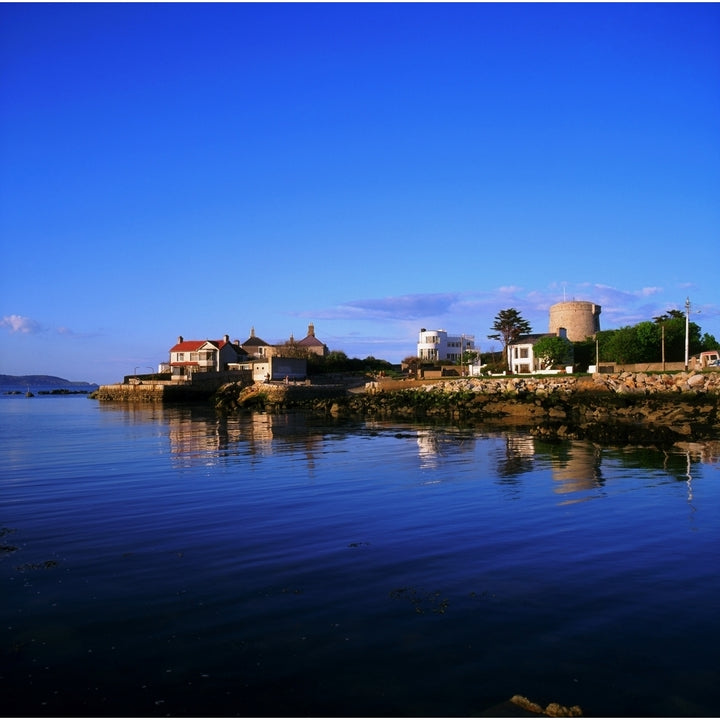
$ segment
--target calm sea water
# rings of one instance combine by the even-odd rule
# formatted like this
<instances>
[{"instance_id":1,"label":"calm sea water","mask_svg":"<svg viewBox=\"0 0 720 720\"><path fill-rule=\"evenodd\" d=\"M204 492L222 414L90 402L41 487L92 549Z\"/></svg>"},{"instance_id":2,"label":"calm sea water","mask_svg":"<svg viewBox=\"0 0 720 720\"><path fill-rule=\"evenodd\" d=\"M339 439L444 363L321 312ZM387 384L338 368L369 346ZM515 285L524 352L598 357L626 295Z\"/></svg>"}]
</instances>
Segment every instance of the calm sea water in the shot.
<instances>
[{"instance_id":1,"label":"calm sea water","mask_svg":"<svg viewBox=\"0 0 720 720\"><path fill-rule=\"evenodd\" d=\"M715 716L720 702L720 474L718 447L694 446L675 452L605 448L579 442L545 444L521 433L390 423L336 423L299 414L222 419L201 408L100 404L85 397L14 397L0 398L0 583L0 693L4 715L243 716L472 716L520 693L541 704L580 705L586 715Z\"/></svg>"}]
</instances>

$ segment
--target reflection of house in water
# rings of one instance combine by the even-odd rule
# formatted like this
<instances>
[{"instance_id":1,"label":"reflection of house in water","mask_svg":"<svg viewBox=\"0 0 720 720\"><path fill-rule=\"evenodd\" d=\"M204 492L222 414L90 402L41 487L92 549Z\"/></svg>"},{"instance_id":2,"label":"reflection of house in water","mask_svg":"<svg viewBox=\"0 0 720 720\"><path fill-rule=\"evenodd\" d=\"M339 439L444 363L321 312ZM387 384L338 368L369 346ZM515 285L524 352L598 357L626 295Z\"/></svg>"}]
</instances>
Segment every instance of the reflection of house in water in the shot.
<instances>
[{"instance_id":1,"label":"reflection of house in water","mask_svg":"<svg viewBox=\"0 0 720 720\"><path fill-rule=\"evenodd\" d=\"M320 431L314 432L307 425L306 417L301 413L291 413L278 415L261 413L254 413L249 420L252 428L251 438L248 439L249 453L267 455L304 452L308 469L315 469L315 455L321 448L324 434Z\"/></svg>"},{"instance_id":2,"label":"reflection of house in water","mask_svg":"<svg viewBox=\"0 0 720 720\"><path fill-rule=\"evenodd\" d=\"M518 475L531 471L533 468L535 453L534 437L527 435L516 435L510 434L505 436L505 454L498 459L497 468L498 475L501 479L506 478L512 478Z\"/></svg>"},{"instance_id":3,"label":"reflection of house in water","mask_svg":"<svg viewBox=\"0 0 720 720\"><path fill-rule=\"evenodd\" d=\"M171 452L175 458L182 458L182 464L187 465L204 464L216 464L219 457L219 452L225 451L231 445L240 441L243 433L237 425L222 418L206 412L200 413L189 410L178 411L167 414L168 434Z\"/></svg>"},{"instance_id":4,"label":"reflection of house in water","mask_svg":"<svg viewBox=\"0 0 720 720\"><path fill-rule=\"evenodd\" d=\"M433 429L422 429L417 432L417 444L421 468L434 468L438 466L440 457L450 453L455 454L473 451L476 443L474 435L457 435Z\"/></svg>"},{"instance_id":5,"label":"reflection of house in water","mask_svg":"<svg viewBox=\"0 0 720 720\"><path fill-rule=\"evenodd\" d=\"M535 438L529 435L506 435L505 453L498 463L498 476L507 479L531 472L537 468L537 459L545 459L549 465L552 477L555 482L553 492L560 494L579 492L594 489L602 484L601 461L601 450L592 444L581 442L574 442L555 444L536 443Z\"/></svg>"},{"instance_id":6,"label":"reflection of house in water","mask_svg":"<svg viewBox=\"0 0 720 720\"><path fill-rule=\"evenodd\" d=\"M322 433L312 433L308 431L304 417L299 414L275 415L260 413L243 416L224 417L209 413L196 414L186 412L171 414L167 417L171 452L178 463L187 466L218 464L233 456L267 456L304 450L309 469L314 468L314 453L322 442Z\"/></svg>"}]
</instances>

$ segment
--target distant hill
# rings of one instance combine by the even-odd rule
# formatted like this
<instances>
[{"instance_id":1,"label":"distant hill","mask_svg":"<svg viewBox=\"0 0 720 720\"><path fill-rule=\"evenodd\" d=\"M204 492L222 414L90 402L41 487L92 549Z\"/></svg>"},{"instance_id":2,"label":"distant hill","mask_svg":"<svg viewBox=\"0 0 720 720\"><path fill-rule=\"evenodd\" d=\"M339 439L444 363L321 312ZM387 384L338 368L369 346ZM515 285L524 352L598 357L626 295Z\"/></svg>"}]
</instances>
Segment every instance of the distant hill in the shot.
<instances>
[{"instance_id":1,"label":"distant hill","mask_svg":"<svg viewBox=\"0 0 720 720\"><path fill-rule=\"evenodd\" d=\"M49 388L84 387L93 388L98 386L94 383L90 383L83 381L72 381L59 377L48 375L26 375L20 376L0 374L0 386L8 387L27 388L27 386Z\"/></svg>"}]
</instances>

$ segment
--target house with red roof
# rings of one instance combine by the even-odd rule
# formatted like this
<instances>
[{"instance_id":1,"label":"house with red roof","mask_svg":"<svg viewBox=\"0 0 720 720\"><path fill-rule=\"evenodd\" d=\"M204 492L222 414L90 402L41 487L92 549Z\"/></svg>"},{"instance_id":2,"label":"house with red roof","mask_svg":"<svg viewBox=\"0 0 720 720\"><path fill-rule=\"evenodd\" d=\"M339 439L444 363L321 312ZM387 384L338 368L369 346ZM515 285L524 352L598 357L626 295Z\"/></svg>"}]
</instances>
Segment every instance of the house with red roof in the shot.
<instances>
[{"instance_id":1,"label":"house with red roof","mask_svg":"<svg viewBox=\"0 0 720 720\"><path fill-rule=\"evenodd\" d=\"M222 340L185 340L182 336L178 336L178 341L170 350L170 367L172 379L187 379L194 373L226 371L230 363L236 363L246 355L237 342L231 343L226 334Z\"/></svg>"},{"instance_id":2,"label":"house with red roof","mask_svg":"<svg viewBox=\"0 0 720 720\"><path fill-rule=\"evenodd\" d=\"M221 340L186 340L181 336L171 349L169 366L172 380L182 381L189 380L195 373L203 373L233 371L250 371L256 380L270 379L274 380L283 379L297 380L305 378L307 371L307 356L312 354L324 357L328 351L327 346L315 337L314 324L309 324L307 336L298 342L291 337L290 342L279 345L272 345L255 335L255 327L251 328L250 336L243 344L238 341L230 342L228 334Z\"/></svg>"}]
</instances>

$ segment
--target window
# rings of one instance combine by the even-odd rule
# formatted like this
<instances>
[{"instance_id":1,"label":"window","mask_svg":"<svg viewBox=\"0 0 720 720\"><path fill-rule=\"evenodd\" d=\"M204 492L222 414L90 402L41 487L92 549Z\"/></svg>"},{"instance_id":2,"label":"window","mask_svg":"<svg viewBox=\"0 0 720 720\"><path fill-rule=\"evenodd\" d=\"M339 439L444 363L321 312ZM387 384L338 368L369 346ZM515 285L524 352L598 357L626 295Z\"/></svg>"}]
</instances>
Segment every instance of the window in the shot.
<instances>
[{"instance_id":1,"label":"window","mask_svg":"<svg viewBox=\"0 0 720 720\"><path fill-rule=\"evenodd\" d=\"M179 352L175 355L177 356L177 361L180 362L184 361L185 357L185 354L181 352Z\"/></svg>"},{"instance_id":2,"label":"window","mask_svg":"<svg viewBox=\"0 0 720 720\"><path fill-rule=\"evenodd\" d=\"M527 347L522 347L520 350L520 357L523 358L529 358L529 348Z\"/></svg>"}]
</instances>

